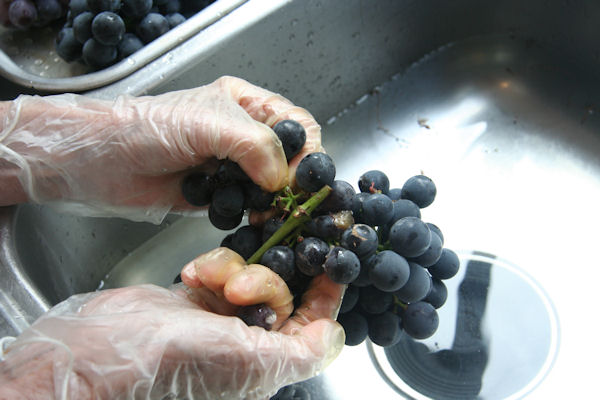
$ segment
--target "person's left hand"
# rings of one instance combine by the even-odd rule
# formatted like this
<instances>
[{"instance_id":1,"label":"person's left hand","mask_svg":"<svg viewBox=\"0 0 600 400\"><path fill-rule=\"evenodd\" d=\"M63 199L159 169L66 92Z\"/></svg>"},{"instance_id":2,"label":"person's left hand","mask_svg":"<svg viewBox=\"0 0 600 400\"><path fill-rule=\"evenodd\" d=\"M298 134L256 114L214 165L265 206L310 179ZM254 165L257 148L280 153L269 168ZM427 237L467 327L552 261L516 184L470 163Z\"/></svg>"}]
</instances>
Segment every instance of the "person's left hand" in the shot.
<instances>
[{"instance_id":1,"label":"person's left hand","mask_svg":"<svg viewBox=\"0 0 600 400\"><path fill-rule=\"evenodd\" d=\"M262 265L246 265L241 257L230 249L220 248L198 257L182 271L182 280L192 286L186 288L181 284L171 290L149 285L117 289L75 296L56 306L9 346L0 376L0 398L14 394L32 398L59 398L96 399L163 398L175 395L191 399L264 399L275 393L280 387L312 377L326 367L343 349L345 336L342 327L335 321L344 286L333 283L323 274L315 278L303 298L302 304L290 318L292 296L280 277ZM239 306L266 302L279 315L272 331L246 326L242 320L233 316ZM20 386L6 376L29 378L30 384Z\"/></svg>"}]
</instances>

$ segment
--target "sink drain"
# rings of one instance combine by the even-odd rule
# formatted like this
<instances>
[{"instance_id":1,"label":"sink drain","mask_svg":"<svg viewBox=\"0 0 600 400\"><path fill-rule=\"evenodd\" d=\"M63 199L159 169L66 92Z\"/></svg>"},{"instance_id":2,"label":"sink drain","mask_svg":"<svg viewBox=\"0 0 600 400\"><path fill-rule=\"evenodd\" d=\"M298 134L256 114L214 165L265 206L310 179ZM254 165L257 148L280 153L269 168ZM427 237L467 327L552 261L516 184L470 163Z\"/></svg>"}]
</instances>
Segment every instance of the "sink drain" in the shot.
<instances>
[{"instance_id":1,"label":"sink drain","mask_svg":"<svg viewBox=\"0 0 600 400\"><path fill-rule=\"evenodd\" d=\"M405 335L397 345L386 348L368 345L370 356L379 372L394 389L407 398L451 400L458 399L518 399L534 389L544 378L552 366L557 353L559 338L558 319L549 298L538 284L518 267L485 253L459 253L463 264L458 275L447 282L449 294L446 304L439 310L441 324L435 335L427 340L417 341Z\"/></svg>"}]
</instances>

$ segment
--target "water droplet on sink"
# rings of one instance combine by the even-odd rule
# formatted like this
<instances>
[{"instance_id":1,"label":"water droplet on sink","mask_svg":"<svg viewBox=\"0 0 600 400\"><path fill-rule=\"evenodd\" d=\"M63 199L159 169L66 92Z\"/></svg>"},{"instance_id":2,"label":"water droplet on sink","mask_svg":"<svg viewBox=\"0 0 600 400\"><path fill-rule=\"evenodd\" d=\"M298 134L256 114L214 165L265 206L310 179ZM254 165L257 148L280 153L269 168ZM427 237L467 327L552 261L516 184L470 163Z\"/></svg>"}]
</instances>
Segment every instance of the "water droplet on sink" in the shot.
<instances>
[{"instance_id":1,"label":"water droplet on sink","mask_svg":"<svg viewBox=\"0 0 600 400\"><path fill-rule=\"evenodd\" d=\"M295 39L295 34L290 34L289 36L289 40L291 40Z\"/></svg>"},{"instance_id":2,"label":"water droplet on sink","mask_svg":"<svg viewBox=\"0 0 600 400\"><path fill-rule=\"evenodd\" d=\"M298 19L292 19L291 22L291 26L296 26L298 23Z\"/></svg>"},{"instance_id":3,"label":"water droplet on sink","mask_svg":"<svg viewBox=\"0 0 600 400\"><path fill-rule=\"evenodd\" d=\"M135 60L131 58L127 58L127 63L130 65L135 65L136 61Z\"/></svg>"},{"instance_id":4,"label":"water droplet on sink","mask_svg":"<svg viewBox=\"0 0 600 400\"><path fill-rule=\"evenodd\" d=\"M312 47L313 45L313 41L308 41L306 44L307 47Z\"/></svg>"}]
</instances>

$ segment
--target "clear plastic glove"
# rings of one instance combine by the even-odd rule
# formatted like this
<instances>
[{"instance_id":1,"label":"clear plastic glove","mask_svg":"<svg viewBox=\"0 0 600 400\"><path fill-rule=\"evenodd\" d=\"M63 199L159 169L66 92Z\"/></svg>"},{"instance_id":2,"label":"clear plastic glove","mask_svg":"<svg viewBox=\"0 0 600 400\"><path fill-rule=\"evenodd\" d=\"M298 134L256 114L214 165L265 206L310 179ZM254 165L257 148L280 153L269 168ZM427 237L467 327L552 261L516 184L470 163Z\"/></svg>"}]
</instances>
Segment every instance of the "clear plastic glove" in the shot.
<instances>
[{"instance_id":1,"label":"clear plastic glove","mask_svg":"<svg viewBox=\"0 0 600 400\"><path fill-rule=\"evenodd\" d=\"M191 288L181 284L170 290L154 286L138 286L75 296L56 306L7 348L4 361L0 365L0 398L139 399L185 398L190 399L266 399L283 386L310 378L325 368L343 349L345 335L340 325L331 319L337 315L344 287L331 282L324 274L315 278L295 314L289 319L292 298L285 284L275 273L261 265L246 265L241 257L229 249L220 248L201 256L183 269L182 278ZM265 302L277 312L278 317L272 331L247 326L234 315L238 306Z\"/></svg>"},{"instance_id":2,"label":"clear plastic glove","mask_svg":"<svg viewBox=\"0 0 600 400\"><path fill-rule=\"evenodd\" d=\"M321 150L320 127L309 113L280 96L234 77L223 77L208 86L147 97L120 96L114 101L99 100L79 95L67 94L43 97L22 95L10 103L0 103L5 118L0 118L0 167L4 176L11 173L17 177L29 201L50 204L73 213L91 216L118 216L136 220L159 223L169 211L189 208L180 192L181 181L191 168L206 165L210 160L228 158L238 163L252 179L266 190L274 191L288 184L288 176L295 176L288 167L280 141L270 127L284 119L294 119L306 127L307 141L302 152L290 161L292 171L306 153Z\"/></svg>"}]
</instances>

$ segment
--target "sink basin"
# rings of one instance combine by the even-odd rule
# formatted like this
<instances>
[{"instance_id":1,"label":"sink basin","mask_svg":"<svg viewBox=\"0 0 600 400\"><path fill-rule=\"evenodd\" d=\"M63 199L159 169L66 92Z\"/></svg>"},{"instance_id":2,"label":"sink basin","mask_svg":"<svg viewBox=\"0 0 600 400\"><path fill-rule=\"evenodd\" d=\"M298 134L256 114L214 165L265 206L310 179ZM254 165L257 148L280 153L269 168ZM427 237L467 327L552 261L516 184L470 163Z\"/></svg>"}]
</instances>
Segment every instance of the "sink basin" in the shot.
<instances>
[{"instance_id":1,"label":"sink basin","mask_svg":"<svg viewBox=\"0 0 600 400\"><path fill-rule=\"evenodd\" d=\"M433 338L417 343L404 343L389 352L368 343L346 348L329 369L303 384L317 399L382 398L447 399L584 398L595 392L595 332L590 309L600 272L591 256L600 215L595 208L600 195L600 82L598 75L600 48L595 40L600 4L543 0L482 2L470 0L449 2L384 0L370 3L357 0L249 2L124 79L86 94L107 99L121 93L154 94L205 84L224 74L235 75L282 94L309 110L322 125L324 146L336 162L338 177L354 184L366 169L384 170L397 187L412 175L423 173L434 179L439 193L433 205L423 210L423 218L441 227L447 246L461 255L461 274L449 281L449 300L440 311L441 327ZM24 205L0 210L1 269L8 278L0 287L4 334L16 334L44 311L74 293L147 282L167 286L185 262L217 245L226 234L211 227L206 219L171 216L160 225L62 215L40 206ZM410 373L427 364L441 373Z\"/></svg>"}]
</instances>

